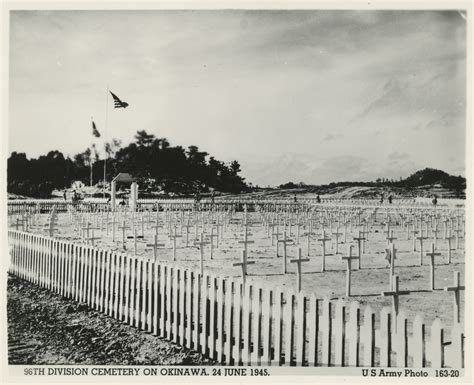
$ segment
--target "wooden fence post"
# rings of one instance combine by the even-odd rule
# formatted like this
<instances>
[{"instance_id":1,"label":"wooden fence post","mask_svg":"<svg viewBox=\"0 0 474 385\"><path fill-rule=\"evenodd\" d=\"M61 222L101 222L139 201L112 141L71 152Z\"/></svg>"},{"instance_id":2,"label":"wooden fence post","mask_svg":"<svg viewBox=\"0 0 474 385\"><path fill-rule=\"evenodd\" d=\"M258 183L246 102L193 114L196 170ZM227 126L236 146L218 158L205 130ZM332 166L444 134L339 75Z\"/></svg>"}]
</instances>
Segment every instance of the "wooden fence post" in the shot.
<instances>
[{"instance_id":1,"label":"wooden fence post","mask_svg":"<svg viewBox=\"0 0 474 385\"><path fill-rule=\"evenodd\" d=\"M332 316L331 311L332 305L329 299L325 298L323 302L323 309L321 325L322 337L322 357L321 362L323 366L331 366L332 362L331 358L332 348Z\"/></svg>"},{"instance_id":2,"label":"wooden fence post","mask_svg":"<svg viewBox=\"0 0 474 385\"><path fill-rule=\"evenodd\" d=\"M300 291L297 295L297 307L295 315L296 341L296 366L304 366L306 359L306 326L307 328L306 319L306 298Z\"/></svg>"},{"instance_id":3,"label":"wooden fence post","mask_svg":"<svg viewBox=\"0 0 474 385\"><path fill-rule=\"evenodd\" d=\"M315 295L311 294L309 301L308 311L307 315L308 335L308 366L317 366L319 362L318 359L318 347L319 317L319 302Z\"/></svg>"},{"instance_id":4,"label":"wooden fence post","mask_svg":"<svg viewBox=\"0 0 474 385\"><path fill-rule=\"evenodd\" d=\"M444 332L441 323L440 319L435 319L432 324L431 329L431 333L430 350L429 348L430 355L431 367L436 368L442 368L444 365Z\"/></svg>"},{"instance_id":5,"label":"wooden fence post","mask_svg":"<svg viewBox=\"0 0 474 385\"><path fill-rule=\"evenodd\" d=\"M262 308L262 329L263 341L261 363L263 365L271 365L272 333L272 305L273 293L271 289L267 286L263 289Z\"/></svg>"},{"instance_id":6,"label":"wooden fence post","mask_svg":"<svg viewBox=\"0 0 474 385\"><path fill-rule=\"evenodd\" d=\"M366 307L364 314L364 324L361 331L361 341L364 347L364 356L363 363L365 367L370 367L375 365L375 315L370 305Z\"/></svg>"},{"instance_id":7,"label":"wooden fence post","mask_svg":"<svg viewBox=\"0 0 474 385\"><path fill-rule=\"evenodd\" d=\"M360 332L360 307L359 302L355 301L351 303L349 311L349 322L347 328L347 332L349 344L348 349L348 365L352 367L358 367L360 363L359 355L360 353L360 341L361 337Z\"/></svg>"},{"instance_id":8,"label":"wooden fence post","mask_svg":"<svg viewBox=\"0 0 474 385\"><path fill-rule=\"evenodd\" d=\"M396 329L394 337L394 346L396 353L396 363L397 367L408 367L408 337L407 322L407 318L406 314L401 310L398 314L398 319L396 323Z\"/></svg>"},{"instance_id":9,"label":"wooden fence post","mask_svg":"<svg viewBox=\"0 0 474 385\"><path fill-rule=\"evenodd\" d=\"M340 298L336 303L335 310L334 330L335 336L335 357L334 362L335 366L345 366L345 351L346 329L346 313L345 315L346 308L344 300Z\"/></svg>"}]
</instances>

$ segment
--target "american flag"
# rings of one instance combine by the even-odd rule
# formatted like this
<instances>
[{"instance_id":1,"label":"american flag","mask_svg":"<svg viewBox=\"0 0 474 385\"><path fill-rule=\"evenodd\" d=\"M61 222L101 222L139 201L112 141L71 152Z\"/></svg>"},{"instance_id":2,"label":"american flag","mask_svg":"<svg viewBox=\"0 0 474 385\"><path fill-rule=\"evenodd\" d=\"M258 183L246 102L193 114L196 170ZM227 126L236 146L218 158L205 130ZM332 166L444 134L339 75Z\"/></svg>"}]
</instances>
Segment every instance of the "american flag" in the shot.
<instances>
[{"instance_id":1,"label":"american flag","mask_svg":"<svg viewBox=\"0 0 474 385\"><path fill-rule=\"evenodd\" d=\"M92 121L92 132L95 137L99 137L101 136L98 130L97 129L94 121Z\"/></svg>"},{"instance_id":2,"label":"american flag","mask_svg":"<svg viewBox=\"0 0 474 385\"><path fill-rule=\"evenodd\" d=\"M110 91L109 91L111 94L114 100L114 108L126 108L129 104L120 100L115 94Z\"/></svg>"}]
</instances>

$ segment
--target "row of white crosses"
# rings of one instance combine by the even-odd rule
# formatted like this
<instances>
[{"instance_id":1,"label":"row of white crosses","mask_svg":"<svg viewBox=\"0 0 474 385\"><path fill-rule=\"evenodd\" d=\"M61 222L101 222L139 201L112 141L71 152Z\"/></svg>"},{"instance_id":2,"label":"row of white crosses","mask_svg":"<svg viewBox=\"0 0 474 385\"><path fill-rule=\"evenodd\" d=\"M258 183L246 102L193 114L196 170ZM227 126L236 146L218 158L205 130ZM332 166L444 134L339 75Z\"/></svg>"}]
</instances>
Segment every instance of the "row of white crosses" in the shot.
<instances>
[{"instance_id":1,"label":"row of white crosses","mask_svg":"<svg viewBox=\"0 0 474 385\"><path fill-rule=\"evenodd\" d=\"M10 226L13 226L17 230L28 232L30 228L34 228L38 226L38 222L39 216L34 208L30 211L26 211L16 215L12 215L8 217L9 222Z\"/></svg>"},{"instance_id":2,"label":"row of white crosses","mask_svg":"<svg viewBox=\"0 0 474 385\"><path fill-rule=\"evenodd\" d=\"M464 285L460 285L460 274L459 270L454 272L453 286L448 286L444 287L445 291L453 293L453 323L460 323L460 291L466 290ZM396 327L396 322L399 311L399 296L403 295L407 295L411 293L411 292L407 290L403 291L399 289L399 279L398 275L394 275L391 280L390 291L384 291L380 294L385 297L388 296L392 298L392 311L394 316L393 319L395 323L395 329Z\"/></svg>"},{"instance_id":3,"label":"row of white crosses","mask_svg":"<svg viewBox=\"0 0 474 385\"><path fill-rule=\"evenodd\" d=\"M45 231L49 236L53 236L57 233L58 229L58 222L57 211L56 206L53 205L51 209L48 213L46 217L46 223L40 223L41 216L39 211L40 209L38 205L35 207L29 207L28 210L23 211L18 214L15 214L8 217L9 225L14 227L16 231L17 230L28 232L32 230L40 229L40 231Z\"/></svg>"},{"instance_id":4,"label":"row of white crosses","mask_svg":"<svg viewBox=\"0 0 474 385\"><path fill-rule=\"evenodd\" d=\"M187 232L191 221L195 223L200 221L209 223L208 219L220 215L219 213L213 212L207 214L201 213L192 213L197 215L191 218L185 215L183 211L176 213L172 213L169 209L164 213L168 231L168 236L174 241L174 248L173 259L176 260L176 239L180 237L177 231L177 224L180 223L181 229L185 228ZM352 223L353 221L363 229L359 231L359 236L354 237L358 244L358 256L352 256L352 247L349 256L349 261L356 259L360 269L360 258L363 252L363 246L368 234L368 221L375 218L373 210L366 218L362 218L362 210L347 212L347 218L343 218L344 223ZM302 221L306 221L306 225L312 230L313 223L319 219L323 225L327 225L330 229L332 225L337 225L341 214L335 214L335 212L325 212L317 213L315 218L313 213L302 213L299 215L292 213L284 225L284 229L292 230L288 227L294 217L298 217L298 223L302 223ZM123 234L125 234L125 230L130 228L126 221L128 219L135 229L133 237L136 244L137 238L136 228L140 222L142 229L145 223L149 223L150 211L144 213L132 214L132 218L127 218L128 212L118 213L125 218L122 222L122 226ZM283 244L283 273L287 272L287 254L286 245L293 241L287 238L285 230L283 233L283 239L278 239L281 234L277 229L277 249L280 244ZM245 273L248 262L247 244L251 242L248 241L248 225L246 211L245 209L244 216L245 220L241 222L244 229L244 240L239 242L244 244L245 259L240 262L244 263ZM154 242L146 245L148 246L153 248L154 259L157 255L157 248L164 247L159 243L157 231L154 237ZM205 232L205 228L202 230L199 245L201 249L201 254L203 253L204 245L210 244L203 239L203 232ZM388 233L387 240L390 245L395 238L392 229L387 228L386 232ZM325 249L325 242L329 241L323 229L322 237L317 240L322 241L322 245ZM88 221L83 226L87 232L87 237L90 241L91 237L89 233L91 227ZM336 237L336 255L338 251L338 225L335 230L336 234L331 234ZM298 265L299 277L299 282L301 282L301 264ZM349 291L350 293L350 268L348 272ZM214 228L211 228L211 245L214 238L212 233ZM123 235L122 244L125 245L125 235ZM159 227L157 220L156 225L156 232ZM325 268L323 260L322 268L323 272ZM94 220L94 217L89 215L89 219ZM147 220L144 219L144 215L148 216ZM308 233L308 242L311 237ZM388 224L390 224L390 218L388 218ZM201 267L203 258L201 256ZM212 247L211 249L211 259L212 257ZM133 249L136 251L136 245ZM325 250L322 255L325 256ZM101 212L100 215L105 215ZM331 219L334 219L334 223Z\"/></svg>"},{"instance_id":5,"label":"row of white crosses","mask_svg":"<svg viewBox=\"0 0 474 385\"><path fill-rule=\"evenodd\" d=\"M189 215L185 219L184 211L180 211L180 219L177 218L178 215L175 211L174 216L166 209L164 215L165 224L160 223L158 210L156 213L156 220L153 222L151 211L139 212L118 211L111 214L111 221L107 221L109 213L98 213L98 215L107 216L105 221L107 233L109 232L109 225L112 225L112 239L114 243L116 239L116 229L120 231L122 236L121 239L122 246L125 250L127 239L134 239L134 250L136 253L137 247L137 240L144 239L144 228L156 228L155 235L158 235L158 228L166 228L167 235L173 244L173 259L176 259L176 240L181 237L182 228L186 228L186 247L188 247L190 242L189 237L189 229L191 226L189 222ZM94 214L89 213L85 215L87 219L82 216L76 217L75 223L77 231L87 231L88 237L81 236L82 239L87 241L90 237L89 232L92 230L103 230L102 226L99 228L91 227L90 221L97 223L97 216L94 220ZM219 233L222 234L222 222L220 218L217 218L217 231L211 230L211 238L219 237ZM211 223L208 221L204 222L204 217L201 217L203 229L202 231L206 232L204 223ZM198 225L197 220L195 220L196 236ZM127 230L131 230L132 235L126 235ZM179 234L177 230L178 222L180 227ZM159 241L153 243L159 246ZM154 255L156 255L156 246L154 249ZM138 228L142 229L138 235ZM186 220L186 224L181 223ZM212 233L216 231L216 235Z\"/></svg>"}]
</instances>

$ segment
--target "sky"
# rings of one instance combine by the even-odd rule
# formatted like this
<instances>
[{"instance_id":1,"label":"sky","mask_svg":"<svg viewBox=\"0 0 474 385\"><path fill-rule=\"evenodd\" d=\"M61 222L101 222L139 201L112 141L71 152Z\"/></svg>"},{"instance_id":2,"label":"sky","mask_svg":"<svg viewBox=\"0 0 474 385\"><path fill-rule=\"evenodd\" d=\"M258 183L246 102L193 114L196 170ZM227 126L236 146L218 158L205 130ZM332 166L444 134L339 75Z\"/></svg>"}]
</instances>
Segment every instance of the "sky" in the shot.
<instances>
[{"instance_id":1,"label":"sky","mask_svg":"<svg viewBox=\"0 0 474 385\"><path fill-rule=\"evenodd\" d=\"M194 145L223 161L239 160L245 180L259 186L276 185L290 181L310 184L405 177L424 167L437 168L456 175L465 175L466 55L466 20L462 13L455 11L340 11L318 10L278 11L272 10L110 11L11 11L10 18L9 96L9 151L25 152L29 158L57 149L70 156L83 151L93 143L91 116L103 136L95 141L100 148L104 141L115 137L128 145L137 130L143 130L183 147ZM112 99L106 95L108 88L129 104L127 109L114 109Z\"/></svg>"}]
</instances>

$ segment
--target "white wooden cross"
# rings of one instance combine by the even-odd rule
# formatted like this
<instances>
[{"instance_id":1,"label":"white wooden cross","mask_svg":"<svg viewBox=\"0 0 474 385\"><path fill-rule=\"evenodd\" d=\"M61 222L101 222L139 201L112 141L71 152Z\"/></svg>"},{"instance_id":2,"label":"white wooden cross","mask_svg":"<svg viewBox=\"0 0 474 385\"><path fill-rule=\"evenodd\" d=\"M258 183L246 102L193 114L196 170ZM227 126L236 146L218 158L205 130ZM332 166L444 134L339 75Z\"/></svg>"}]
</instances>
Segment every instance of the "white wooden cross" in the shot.
<instances>
[{"instance_id":1,"label":"white wooden cross","mask_svg":"<svg viewBox=\"0 0 474 385\"><path fill-rule=\"evenodd\" d=\"M154 242L150 244L146 244L146 247L151 247L153 250L154 261L156 261L157 257L157 250L159 247L163 247L166 245L162 243L158 243L158 235L156 234L154 234ZM149 250L151 249L146 249Z\"/></svg>"},{"instance_id":2,"label":"white wooden cross","mask_svg":"<svg viewBox=\"0 0 474 385\"><path fill-rule=\"evenodd\" d=\"M447 217L445 217L443 221L443 236L445 240L447 236L448 223L450 222L450 219Z\"/></svg>"},{"instance_id":3,"label":"white wooden cross","mask_svg":"<svg viewBox=\"0 0 474 385\"><path fill-rule=\"evenodd\" d=\"M301 290L301 274L302 276L301 267L301 263L306 262L310 261L309 260L308 258L302 258L302 252L301 248L298 248L298 258L296 259L291 260L290 263L296 263L297 267L297 291L300 292Z\"/></svg>"},{"instance_id":4,"label":"white wooden cross","mask_svg":"<svg viewBox=\"0 0 474 385\"><path fill-rule=\"evenodd\" d=\"M83 220L81 224L80 223L80 227L79 232L80 230L82 240L84 241L91 235L89 234L91 227L91 225L88 221L87 223L83 217Z\"/></svg>"},{"instance_id":5,"label":"white wooden cross","mask_svg":"<svg viewBox=\"0 0 474 385\"><path fill-rule=\"evenodd\" d=\"M454 238L454 236L452 236L450 231L449 230L449 234L446 238L448 245L448 264L452 263L451 262L451 254L452 250L451 246L451 242Z\"/></svg>"},{"instance_id":6,"label":"white wooden cross","mask_svg":"<svg viewBox=\"0 0 474 385\"><path fill-rule=\"evenodd\" d=\"M348 250L349 248L349 255L347 256L342 256L342 260L346 260L346 296L350 297L351 293L351 264L352 260L358 260L360 256L353 256L352 253L353 245L349 245Z\"/></svg>"},{"instance_id":7,"label":"white wooden cross","mask_svg":"<svg viewBox=\"0 0 474 385\"><path fill-rule=\"evenodd\" d=\"M458 271L454 271L454 285L445 287L444 290L449 292L450 291L454 293L453 309L454 313L454 322L459 323L460 321L460 292L461 290L465 290L465 286L461 286L460 283L460 272Z\"/></svg>"},{"instance_id":8,"label":"white wooden cross","mask_svg":"<svg viewBox=\"0 0 474 385\"><path fill-rule=\"evenodd\" d=\"M346 244L347 240L347 225L352 222L346 220L345 219L343 223L344 227L344 241Z\"/></svg>"},{"instance_id":9,"label":"white wooden cross","mask_svg":"<svg viewBox=\"0 0 474 385\"><path fill-rule=\"evenodd\" d=\"M159 236L159 229L163 228L164 225L161 223L160 223L158 218L157 218L152 226L150 226L151 229L155 229L155 235Z\"/></svg>"},{"instance_id":10,"label":"white wooden cross","mask_svg":"<svg viewBox=\"0 0 474 385\"><path fill-rule=\"evenodd\" d=\"M204 246L210 243L206 241L204 241L204 233L201 233L200 236L200 240L195 242L194 241L194 245L199 246L200 252L200 274L203 275L203 269L204 251Z\"/></svg>"},{"instance_id":11,"label":"white wooden cross","mask_svg":"<svg viewBox=\"0 0 474 385\"><path fill-rule=\"evenodd\" d=\"M186 224L183 224L182 227L184 227L186 230L185 247L188 247L189 245L189 230L193 225L190 224L190 218L188 217L186 221Z\"/></svg>"},{"instance_id":12,"label":"white wooden cross","mask_svg":"<svg viewBox=\"0 0 474 385\"><path fill-rule=\"evenodd\" d=\"M392 243L394 242L392 241L397 239L397 238L393 236L393 230L390 230L390 233L388 234L386 238L387 240L387 246L388 246Z\"/></svg>"},{"instance_id":13,"label":"white wooden cross","mask_svg":"<svg viewBox=\"0 0 474 385\"><path fill-rule=\"evenodd\" d=\"M419 261L419 265L422 266L423 264L423 240L427 239L429 238L422 235L419 236L415 238L420 241L420 248Z\"/></svg>"},{"instance_id":14,"label":"white wooden cross","mask_svg":"<svg viewBox=\"0 0 474 385\"><path fill-rule=\"evenodd\" d=\"M328 238L326 235L325 231L323 230L322 234L322 238L320 238L316 239L320 242L321 242L322 250L322 262L321 271L324 272L325 270L325 264L326 250L325 243L331 240L331 238Z\"/></svg>"},{"instance_id":15,"label":"white wooden cross","mask_svg":"<svg viewBox=\"0 0 474 385\"><path fill-rule=\"evenodd\" d=\"M115 212L113 212L111 221L109 221L107 220L106 226L107 232L108 235L109 225L113 226L112 227L112 242L116 243L115 242L116 234L116 226L119 222L120 223L116 218Z\"/></svg>"},{"instance_id":16,"label":"white wooden cross","mask_svg":"<svg viewBox=\"0 0 474 385\"><path fill-rule=\"evenodd\" d=\"M277 241L277 245L280 243L284 244L283 245L283 274L286 274L287 272L287 244L294 242L290 239L287 239L287 234L285 230L283 234L283 239ZM278 246L277 249L277 257L279 257L278 252Z\"/></svg>"},{"instance_id":17,"label":"white wooden cross","mask_svg":"<svg viewBox=\"0 0 474 385\"><path fill-rule=\"evenodd\" d=\"M455 236L456 244L455 248L456 250L459 249L459 234L463 232L463 231L459 226L459 224L456 230L453 231L456 233Z\"/></svg>"},{"instance_id":18,"label":"white wooden cross","mask_svg":"<svg viewBox=\"0 0 474 385\"><path fill-rule=\"evenodd\" d=\"M387 296L393 297L392 298L392 306L393 318L395 327L394 330L398 330L396 328L396 322L398 314L399 306L399 296L402 295L406 295L410 294L410 291L400 291L399 288L399 279L398 275L394 275L393 278L392 291L382 292L382 296L386 297Z\"/></svg>"},{"instance_id":19,"label":"white wooden cross","mask_svg":"<svg viewBox=\"0 0 474 385\"><path fill-rule=\"evenodd\" d=\"M130 228L126 223L124 219L122 222L122 226L119 227L119 230L122 230L122 246L125 251L126 248L126 236L125 234L127 229L131 229Z\"/></svg>"},{"instance_id":20,"label":"white wooden cross","mask_svg":"<svg viewBox=\"0 0 474 385\"><path fill-rule=\"evenodd\" d=\"M358 237L353 237L353 240L357 241L358 245L358 258L359 256L358 263L358 269L360 269L362 268L361 261L362 252L361 243L366 240L366 238L362 236L362 231L359 231L359 233Z\"/></svg>"},{"instance_id":21,"label":"white wooden cross","mask_svg":"<svg viewBox=\"0 0 474 385\"><path fill-rule=\"evenodd\" d=\"M300 241L300 233L302 225L301 221L300 220L298 216L296 225L297 227L297 235L296 244L299 245Z\"/></svg>"},{"instance_id":22,"label":"white wooden cross","mask_svg":"<svg viewBox=\"0 0 474 385\"><path fill-rule=\"evenodd\" d=\"M407 220L405 223L406 229L407 240L410 240L410 225L412 222Z\"/></svg>"},{"instance_id":23,"label":"white wooden cross","mask_svg":"<svg viewBox=\"0 0 474 385\"><path fill-rule=\"evenodd\" d=\"M256 263L254 262L256 261L248 261L247 258L245 250L242 250L241 253L241 262L233 263L233 266L241 266L241 270L242 282L245 287L246 276L247 274L247 265Z\"/></svg>"},{"instance_id":24,"label":"white wooden cross","mask_svg":"<svg viewBox=\"0 0 474 385\"><path fill-rule=\"evenodd\" d=\"M414 252L418 251L416 249L416 237L417 239L416 235L420 232L418 230L414 229L410 231L413 235L413 250Z\"/></svg>"},{"instance_id":25,"label":"white wooden cross","mask_svg":"<svg viewBox=\"0 0 474 385\"><path fill-rule=\"evenodd\" d=\"M176 244L177 238L179 238L182 236L177 234L177 226L178 225L174 224L173 229L173 234L169 236L173 241L173 261L176 261Z\"/></svg>"},{"instance_id":26,"label":"white wooden cross","mask_svg":"<svg viewBox=\"0 0 474 385\"><path fill-rule=\"evenodd\" d=\"M433 240L435 248L437 248L437 233L439 232L437 224L436 225L432 230L433 236Z\"/></svg>"},{"instance_id":27,"label":"white wooden cross","mask_svg":"<svg viewBox=\"0 0 474 385\"><path fill-rule=\"evenodd\" d=\"M385 249L386 253L386 258L390 265L389 284L389 290L393 289L392 285L393 283L394 271L395 265L396 253L397 249L395 249L395 246L392 242L389 247Z\"/></svg>"},{"instance_id":28,"label":"white wooden cross","mask_svg":"<svg viewBox=\"0 0 474 385\"><path fill-rule=\"evenodd\" d=\"M274 229L276 226L275 222L274 224L274 219L272 219L271 222L267 223L267 236L268 238L272 237L272 247L273 245L273 235Z\"/></svg>"},{"instance_id":29,"label":"white wooden cross","mask_svg":"<svg viewBox=\"0 0 474 385\"><path fill-rule=\"evenodd\" d=\"M95 229L91 228L91 234L93 235L91 235L86 238L85 238L88 244L90 242L91 245L94 246L94 241L98 239L100 239L100 237L94 237L94 230Z\"/></svg>"},{"instance_id":30,"label":"white wooden cross","mask_svg":"<svg viewBox=\"0 0 474 385\"><path fill-rule=\"evenodd\" d=\"M244 240L237 242L244 245L244 250L247 256L248 256L248 244L253 244L254 242L253 240L249 240L248 237L249 235L253 235L248 232L247 224L244 230Z\"/></svg>"},{"instance_id":31,"label":"white wooden cross","mask_svg":"<svg viewBox=\"0 0 474 385\"><path fill-rule=\"evenodd\" d=\"M386 228L384 232L388 238L390 235L391 230L390 227L390 220L386 223L385 224Z\"/></svg>"},{"instance_id":32,"label":"white wooden cross","mask_svg":"<svg viewBox=\"0 0 474 385\"><path fill-rule=\"evenodd\" d=\"M20 224L21 226L23 231L24 227L24 220L20 218L17 218L16 221L15 225L15 229L18 231L19 229Z\"/></svg>"},{"instance_id":33,"label":"white wooden cross","mask_svg":"<svg viewBox=\"0 0 474 385\"><path fill-rule=\"evenodd\" d=\"M310 230L302 235L307 236L307 256L310 256L311 241L311 237L313 233L312 233L311 229L308 229Z\"/></svg>"},{"instance_id":34,"label":"white wooden cross","mask_svg":"<svg viewBox=\"0 0 474 385\"><path fill-rule=\"evenodd\" d=\"M335 241L335 254L338 254L338 248L339 240L339 236L343 234L339 232L339 226L337 226L336 231L331 234L335 236L336 243Z\"/></svg>"},{"instance_id":35,"label":"white wooden cross","mask_svg":"<svg viewBox=\"0 0 474 385\"><path fill-rule=\"evenodd\" d=\"M221 217L219 217L218 216L216 225L217 231L217 240L216 238L217 243L216 246L219 247L220 238L221 239L223 239L223 235L224 226L222 222Z\"/></svg>"},{"instance_id":36,"label":"white wooden cross","mask_svg":"<svg viewBox=\"0 0 474 385\"><path fill-rule=\"evenodd\" d=\"M441 253L436 253L435 250L435 246L433 242L431 245L431 253L427 251L426 256L430 256L430 289L432 292L435 288L435 264L434 257L439 255L440 257Z\"/></svg>"},{"instance_id":37,"label":"white wooden cross","mask_svg":"<svg viewBox=\"0 0 474 385\"><path fill-rule=\"evenodd\" d=\"M211 227L211 231L209 236L210 240L210 258L212 261L213 257L214 243L214 238L218 238L218 236L215 232L215 228L213 227Z\"/></svg>"},{"instance_id":38,"label":"white wooden cross","mask_svg":"<svg viewBox=\"0 0 474 385\"><path fill-rule=\"evenodd\" d=\"M133 229L133 235L129 236L127 236L127 239L133 239L134 243L134 255L137 255L137 240L139 239L143 239L143 237L139 235L137 235L137 230L135 226Z\"/></svg>"},{"instance_id":39,"label":"white wooden cross","mask_svg":"<svg viewBox=\"0 0 474 385\"><path fill-rule=\"evenodd\" d=\"M276 225L273 225L272 232L271 236L272 246L274 246L274 241L276 237L277 243L277 256L278 254L278 244L279 236L283 234L279 231L280 227L278 222ZM277 229L276 230L276 231L273 230Z\"/></svg>"},{"instance_id":40,"label":"white wooden cross","mask_svg":"<svg viewBox=\"0 0 474 385\"><path fill-rule=\"evenodd\" d=\"M145 215L143 215L143 212L140 216L140 220L139 222L141 226L140 225L141 229L141 236L143 239L144 235L144 229L146 221L145 220Z\"/></svg>"}]
</instances>

